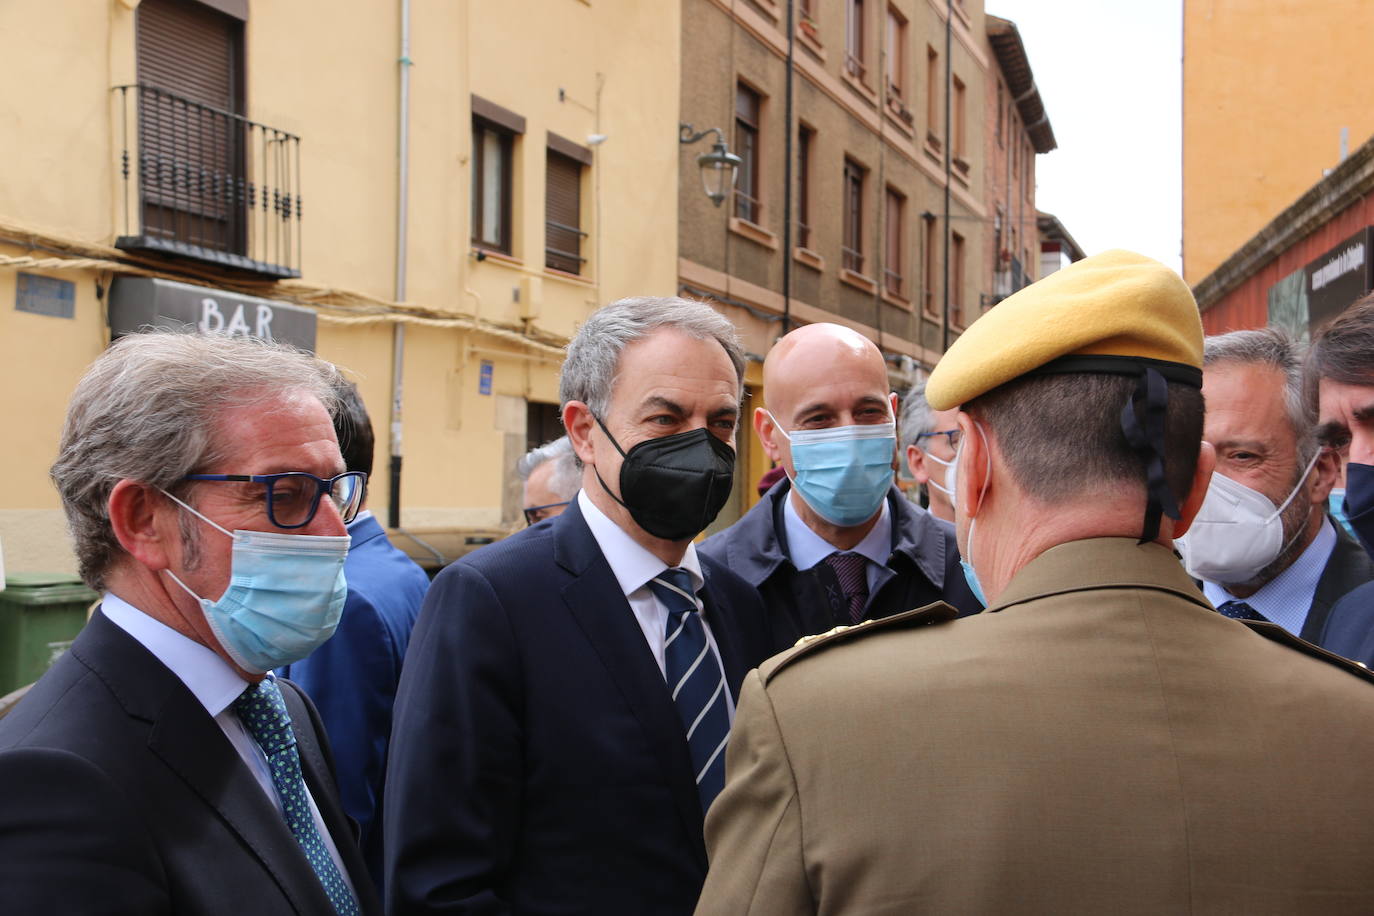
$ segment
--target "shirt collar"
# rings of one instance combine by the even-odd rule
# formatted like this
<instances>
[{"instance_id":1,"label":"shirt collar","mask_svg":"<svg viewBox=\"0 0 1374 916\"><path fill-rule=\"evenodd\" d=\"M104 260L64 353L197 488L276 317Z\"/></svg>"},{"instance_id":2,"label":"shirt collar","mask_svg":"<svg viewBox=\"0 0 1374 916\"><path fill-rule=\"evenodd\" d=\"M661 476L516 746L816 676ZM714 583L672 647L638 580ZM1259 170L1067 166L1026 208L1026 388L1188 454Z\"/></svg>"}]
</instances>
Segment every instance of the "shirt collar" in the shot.
<instances>
[{"instance_id":1,"label":"shirt collar","mask_svg":"<svg viewBox=\"0 0 1374 916\"><path fill-rule=\"evenodd\" d=\"M348 523L346 527L349 532L353 531L355 527L359 525L365 521L374 517L371 509L364 509L355 517L353 521Z\"/></svg>"},{"instance_id":2,"label":"shirt collar","mask_svg":"<svg viewBox=\"0 0 1374 916\"><path fill-rule=\"evenodd\" d=\"M807 525L796 510L790 495L784 495L784 522L789 558L795 568L799 570L809 569L840 549L824 539ZM877 522L864 539L849 550L861 555L879 566L885 566L891 551L891 520L888 503L884 497Z\"/></svg>"},{"instance_id":3,"label":"shirt collar","mask_svg":"<svg viewBox=\"0 0 1374 916\"><path fill-rule=\"evenodd\" d=\"M1281 626L1294 635L1300 635L1308 614L1319 581L1336 543L1336 534L1328 518L1323 517L1321 526L1313 541L1290 566L1248 598L1238 599L1219 584L1203 581L1203 592L1215 607L1232 600L1241 600L1267 619Z\"/></svg>"},{"instance_id":4,"label":"shirt collar","mask_svg":"<svg viewBox=\"0 0 1374 916\"><path fill-rule=\"evenodd\" d=\"M101 610L108 619L126 632L162 662L195 696L212 718L219 715L250 685L215 651L171 628L108 591L102 598Z\"/></svg>"},{"instance_id":5,"label":"shirt collar","mask_svg":"<svg viewBox=\"0 0 1374 916\"><path fill-rule=\"evenodd\" d=\"M600 510L583 490L576 496L579 507L592 534L626 597L645 586L651 580L669 566L636 541ZM686 552L678 566L690 574L694 590L700 590L704 580L694 544L689 542Z\"/></svg>"}]
</instances>

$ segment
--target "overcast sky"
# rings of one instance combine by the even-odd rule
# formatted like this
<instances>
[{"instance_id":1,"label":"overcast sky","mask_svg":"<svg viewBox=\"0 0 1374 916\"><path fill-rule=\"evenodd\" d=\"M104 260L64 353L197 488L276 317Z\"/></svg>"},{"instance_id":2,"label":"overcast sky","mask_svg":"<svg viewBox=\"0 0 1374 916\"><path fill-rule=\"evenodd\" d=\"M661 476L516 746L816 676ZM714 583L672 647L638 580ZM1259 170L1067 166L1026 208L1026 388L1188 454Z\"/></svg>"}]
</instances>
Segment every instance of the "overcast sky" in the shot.
<instances>
[{"instance_id":1,"label":"overcast sky","mask_svg":"<svg viewBox=\"0 0 1374 916\"><path fill-rule=\"evenodd\" d=\"M1016 22L1059 147L1037 158L1037 207L1057 215L1088 255L1113 247L1130 248L1181 270L1181 0L986 0L986 12Z\"/></svg>"}]
</instances>

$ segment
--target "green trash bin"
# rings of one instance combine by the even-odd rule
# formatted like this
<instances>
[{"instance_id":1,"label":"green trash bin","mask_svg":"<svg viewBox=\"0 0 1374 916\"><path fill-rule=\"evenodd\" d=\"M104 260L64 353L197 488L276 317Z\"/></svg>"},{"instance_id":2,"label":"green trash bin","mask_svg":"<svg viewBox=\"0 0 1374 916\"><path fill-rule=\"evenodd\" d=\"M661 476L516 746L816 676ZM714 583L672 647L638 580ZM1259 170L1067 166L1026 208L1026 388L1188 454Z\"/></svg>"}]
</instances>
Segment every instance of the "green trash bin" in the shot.
<instances>
[{"instance_id":1,"label":"green trash bin","mask_svg":"<svg viewBox=\"0 0 1374 916\"><path fill-rule=\"evenodd\" d=\"M87 620L87 609L99 596L73 575L17 572L5 576L6 588L0 592L0 696L38 679L69 646Z\"/></svg>"}]
</instances>

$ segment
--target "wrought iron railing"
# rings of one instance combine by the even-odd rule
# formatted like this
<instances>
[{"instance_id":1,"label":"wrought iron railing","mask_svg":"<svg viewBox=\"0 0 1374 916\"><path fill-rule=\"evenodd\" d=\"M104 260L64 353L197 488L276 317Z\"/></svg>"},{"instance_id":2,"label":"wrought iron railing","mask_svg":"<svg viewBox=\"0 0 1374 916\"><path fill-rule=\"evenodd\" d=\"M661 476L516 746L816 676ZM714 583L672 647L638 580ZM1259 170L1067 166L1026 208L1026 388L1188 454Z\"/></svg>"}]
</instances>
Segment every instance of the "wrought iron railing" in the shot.
<instances>
[{"instance_id":1,"label":"wrought iron railing","mask_svg":"<svg viewBox=\"0 0 1374 916\"><path fill-rule=\"evenodd\" d=\"M300 276L302 203L300 137L158 87L141 84L116 86L121 105L122 233L115 247L188 257L279 278Z\"/></svg>"},{"instance_id":2,"label":"wrought iron railing","mask_svg":"<svg viewBox=\"0 0 1374 916\"><path fill-rule=\"evenodd\" d=\"M862 252L856 249L845 246L841 246L842 260L842 267L855 273L862 274L863 270L864 257Z\"/></svg>"},{"instance_id":3,"label":"wrought iron railing","mask_svg":"<svg viewBox=\"0 0 1374 916\"><path fill-rule=\"evenodd\" d=\"M736 218L757 224L760 222L760 204L759 200L737 187L734 191L735 212Z\"/></svg>"},{"instance_id":4,"label":"wrought iron railing","mask_svg":"<svg viewBox=\"0 0 1374 916\"><path fill-rule=\"evenodd\" d=\"M546 220L546 267L580 275L582 266L586 262L586 258L581 256L581 240L589 234L575 226L568 225L554 220Z\"/></svg>"}]
</instances>

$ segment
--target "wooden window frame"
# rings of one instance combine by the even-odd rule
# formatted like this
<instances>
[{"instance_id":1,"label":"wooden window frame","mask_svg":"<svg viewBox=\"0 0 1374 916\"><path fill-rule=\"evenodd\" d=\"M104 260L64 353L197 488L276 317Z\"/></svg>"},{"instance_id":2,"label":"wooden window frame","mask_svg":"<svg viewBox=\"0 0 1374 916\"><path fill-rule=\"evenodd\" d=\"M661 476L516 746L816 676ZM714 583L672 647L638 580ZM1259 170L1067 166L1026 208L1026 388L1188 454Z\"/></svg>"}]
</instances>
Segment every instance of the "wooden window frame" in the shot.
<instances>
[{"instance_id":1,"label":"wooden window frame","mask_svg":"<svg viewBox=\"0 0 1374 916\"><path fill-rule=\"evenodd\" d=\"M935 301L936 286L935 249L937 218L933 213L926 212L922 217L922 311L929 317L938 318L939 314Z\"/></svg>"},{"instance_id":2,"label":"wooden window frame","mask_svg":"<svg viewBox=\"0 0 1374 916\"><path fill-rule=\"evenodd\" d=\"M887 72L887 92L903 102L907 99L908 70L907 37L907 19L897 8L889 4L887 8L886 34L887 44L886 66Z\"/></svg>"},{"instance_id":3,"label":"wooden window frame","mask_svg":"<svg viewBox=\"0 0 1374 916\"><path fill-rule=\"evenodd\" d=\"M865 6L865 0L846 0L846 31L845 40L844 71L861 83L867 83L867 44L865 37L867 12Z\"/></svg>"},{"instance_id":4,"label":"wooden window frame","mask_svg":"<svg viewBox=\"0 0 1374 916\"><path fill-rule=\"evenodd\" d=\"M582 185L585 168L590 164L590 150L586 157L569 155L567 147L581 148L550 133L546 156L545 219L545 269L581 276L587 259L582 256L582 239L588 235L582 228ZM573 222L565 222L556 218L557 214L551 212L557 202L553 194L555 169L570 168L575 171L573 192L577 210Z\"/></svg>"},{"instance_id":5,"label":"wooden window frame","mask_svg":"<svg viewBox=\"0 0 1374 916\"><path fill-rule=\"evenodd\" d=\"M907 298L905 261L906 240L905 233L905 217L907 198L895 187L887 185L885 197L885 252L883 276L884 295L906 302Z\"/></svg>"},{"instance_id":6,"label":"wooden window frame","mask_svg":"<svg viewBox=\"0 0 1374 916\"><path fill-rule=\"evenodd\" d=\"M965 284L964 271L966 264L966 239L957 232L951 231L950 258L951 262L950 267L951 284L950 297L952 309L958 317L957 324L961 327L967 327L967 317L965 309Z\"/></svg>"},{"instance_id":7,"label":"wooden window frame","mask_svg":"<svg viewBox=\"0 0 1374 916\"><path fill-rule=\"evenodd\" d=\"M762 157L760 153L762 114L764 103L764 95L744 81L736 81L735 109L734 152L742 158L737 181L733 194L733 213L736 218L757 225L761 225L763 206L760 197L761 182L759 172ZM743 93L752 96L755 108L752 113L742 112L740 102Z\"/></svg>"},{"instance_id":8,"label":"wooden window frame","mask_svg":"<svg viewBox=\"0 0 1374 916\"><path fill-rule=\"evenodd\" d=\"M472 130L473 137L472 146L473 173L472 194L472 226L471 241L475 247L513 256L513 235L512 216L514 148L516 134L507 128L480 116L474 115ZM499 238L495 240L483 238L482 229L485 218L485 190L488 179L488 172L485 137L489 133L498 139L500 156L499 225Z\"/></svg>"},{"instance_id":9,"label":"wooden window frame","mask_svg":"<svg viewBox=\"0 0 1374 916\"><path fill-rule=\"evenodd\" d=\"M797 247L814 250L813 228L810 223L811 197L811 173L814 156L815 129L803 123L798 124L797 149L798 153L797 174L798 183L797 194Z\"/></svg>"},{"instance_id":10,"label":"wooden window frame","mask_svg":"<svg viewBox=\"0 0 1374 916\"><path fill-rule=\"evenodd\" d=\"M926 112L927 144L938 152L941 148L942 134L938 129L940 107L939 103L940 75L939 53L934 47L927 45L927 97Z\"/></svg>"},{"instance_id":11,"label":"wooden window frame","mask_svg":"<svg viewBox=\"0 0 1374 916\"><path fill-rule=\"evenodd\" d=\"M844 161L843 182L841 260L841 268L860 275L864 274L863 221L863 200L868 168L847 156Z\"/></svg>"}]
</instances>

